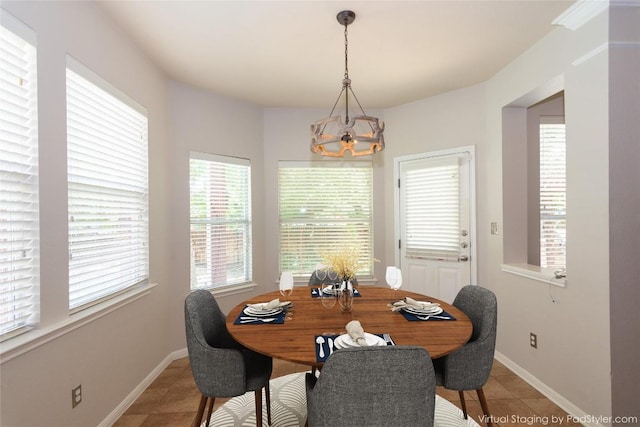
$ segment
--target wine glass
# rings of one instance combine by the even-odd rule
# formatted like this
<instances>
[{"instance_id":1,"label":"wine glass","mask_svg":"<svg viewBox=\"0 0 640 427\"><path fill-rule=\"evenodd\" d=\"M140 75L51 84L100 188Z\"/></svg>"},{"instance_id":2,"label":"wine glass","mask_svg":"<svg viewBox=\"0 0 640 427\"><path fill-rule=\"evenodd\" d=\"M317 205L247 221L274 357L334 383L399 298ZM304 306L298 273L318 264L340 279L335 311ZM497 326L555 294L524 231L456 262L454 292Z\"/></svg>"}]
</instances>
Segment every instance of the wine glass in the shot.
<instances>
[{"instance_id":1,"label":"wine glass","mask_svg":"<svg viewBox=\"0 0 640 427\"><path fill-rule=\"evenodd\" d=\"M294 282L293 273L289 271L281 273L279 285L280 292L283 296L288 297L292 296L294 286ZM293 305L288 306L283 309L286 311L285 318L287 320L291 320L293 316Z\"/></svg>"},{"instance_id":2,"label":"wine glass","mask_svg":"<svg viewBox=\"0 0 640 427\"><path fill-rule=\"evenodd\" d=\"M322 291L323 286L327 277L327 270L325 266L321 264L317 264L315 268L314 274L318 280L319 288L320 291Z\"/></svg>"},{"instance_id":3,"label":"wine glass","mask_svg":"<svg viewBox=\"0 0 640 427\"><path fill-rule=\"evenodd\" d=\"M285 271L281 273L279 284L280 293L286 297L290 297L293 291L294 283L293 273L289 271Z\"/></svg>"},{"instance_id":4,"label":"wine glass","mask_svg":"<svg viewBox=\"0 0 640 427\"><path fill-rule=\"evenodd\" d=\"M336 283L338 279L338 274L337 272L330 269L329 269L327 273L327 276L329 280L329 282L334 283Z\"/></svg>"},{"instance_id":5,"label":"wine glass","mask_svg":"<svg viewBox=\"0 0 640 427\"><path fill-rule=\"evenodd\" d=\"M402 283L402 277L400 269L393 266L388 266L386 269L386 274L385 276L386 282L389 286L389 287L395 291L401 287Z\"/></svg>"},{"instance_id":6,"label":"wine glass","mask_svg":"<svg viewBox=\"0 0 640 427\"><path fill-rule=\"evenodd\" d=\"M332 308L335 306L337 299L337 294L334 292L328 293L330 292L324 292L324 291L321 287L320 291L320 295L323 306L327 308ZM332 287L333 289L333 285L331 285Z\"/></svg>"}]
</instances>

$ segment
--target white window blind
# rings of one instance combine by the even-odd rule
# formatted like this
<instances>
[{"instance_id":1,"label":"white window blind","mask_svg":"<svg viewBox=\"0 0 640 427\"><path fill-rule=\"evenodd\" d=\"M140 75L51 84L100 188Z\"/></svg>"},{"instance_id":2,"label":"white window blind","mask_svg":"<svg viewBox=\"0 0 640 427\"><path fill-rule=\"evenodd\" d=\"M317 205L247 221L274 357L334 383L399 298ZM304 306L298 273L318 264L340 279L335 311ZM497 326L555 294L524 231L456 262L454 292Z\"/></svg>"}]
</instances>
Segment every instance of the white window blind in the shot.
<instances>
[{"instance_id":1,"label":"white window blind","mask_svg":"<svg viewBox=\"0 0 640 427\"><path fill-rule=\"evenodd\" d=\"M566 154L565 125L562 117L541 117L540 130L540 266L553 269L561 269L566 267Z\"/></svg>"},{"instance_id":2,"label":"white window blind","mask_svg":"<svg viewBox=\"0 0 640 427\"><path fill-rule=\"evenodd\" d=\"M215 288L251 282L252 276L251 170L249 160L191 152L190 165L191 280L191 289L208 288Z\"/></svg>"},{"instance_id":3,"label":"white window blind","mask_svg":"<svg viewBox=\"0 0 640 427\"><path fill-rule=\"evenodd\" d=\"M2 340L29 329L37 320L37 296L39 260L38 206L38 173L36 50L32 44L5 28L5 24L12 24L13 20L3 12L3 24L0 28L0 239L0 335ZM36 37L25 28L17 28L27 33L26 38L34 41ZM19 23L15 22L16 27L21 27Z\"/></svg>"},{"instance_id":4,"label":"white window blind","mask_svg":"<svg viewBox=\"0 0 640 427\"><path fill-rule=\"evenodd\" d=\"M457 261L460 247L460 192L459 159L455 158L445 159L428 160L412 169L407 170L404 179L401 183L404 192L405 232L405 239L402 243L407 257L414 258L437 260Z\"/></svg>"},{"instance_id":5,"label":"white window blind","mask_svg":"<svg viewBox=\"0 0 640 427\"><path fill-rule=\"evenodd\" d=\"M68 214L69 228L69 306L72 311L100 301L148 279L148 161L147 120L146 113L132 101L124 102L125 96L69 58L67 73Z\"/></svg>"},{"instance_id":6,"label":"white window blind","mask_svg":"<svg viewBox=\"0 0 640 427\"><path fill-rule=\"evenodd\" d=\"M345 247L356 248L360 251L360 270L356 273L360 277L373 276L373 219L372 215L373 175L371 162L356 162L349 164L326 162L316 162L309 164L296 164L292 162L280 162L279 174L280 271L291 271L298 276L307 276L314 271L316 264L322 262L323 255L330 254Z\"/></svg>"}]
</instances>

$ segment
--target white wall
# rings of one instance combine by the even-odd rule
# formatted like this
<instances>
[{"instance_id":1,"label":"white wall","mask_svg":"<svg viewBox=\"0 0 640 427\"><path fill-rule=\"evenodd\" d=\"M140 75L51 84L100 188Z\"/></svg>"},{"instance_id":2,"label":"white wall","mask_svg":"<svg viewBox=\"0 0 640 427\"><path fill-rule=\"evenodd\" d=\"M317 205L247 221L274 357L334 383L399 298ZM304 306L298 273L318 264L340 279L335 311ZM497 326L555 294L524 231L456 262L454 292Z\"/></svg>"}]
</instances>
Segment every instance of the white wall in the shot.
<instances>
[{"instance_id":1,"label":"white wall","mask_svg":"<svg viewBox=\"0 0 640 427\"><path fill-rule=\"evenodd\" d=\"M640 347L640 309L640 264L637 259L640 252L640 166L640 65L640 3L634 7L614 7L610 13L609 82L609 139L610 143L609 162L610 167L609 184L609 208L610 230L609 237L610 257L611 350L612 372L612 412L614 416L640 415L640 359L637 352Z\"/></svg>"},{"instance_id":2,"label":"white wall","mask_svg":"<svg viewBox=\"0 0 640 427\"><path fill-rule=\"evenodd\" d=\"M502 147L501 108L554 80L559 76L564 76L567 137L567 287L561 288L502 272L499 266L508 255L502 252L502 235L490 236L488 221L480 219L479 226L481 236L479 251L484 266L480 282L494 290L499 302L498 351L537 380L566 400L562 402L583 413L608 416L611 412L608 289L608 79L606 50L581 62L577 60L607 41L607 14L605 13L575 32L560 27L530 49L487 83L487 141L493 154L485 168L485 185L480 186L478 195L479 205L479 217L498 219L502 224L505 220L499 190L511 178L501 173L500 152ZM538 349L530 348L528 340L530 331L538 335Z\"/></svg>"},{"instance_id":3,"label":"white wall","mask_svg":"<svg viewBox=\"0 0 640 427\"><path fill-rule=\"evenodd\" d=\"M68 53L147 109L149 121L150 231L150 277L157 285L151 293L116 311L7 361L0 365L1 391L0 426L82 426L97 425L173 350L165 336L170 324L165 314L169 295L169 275L167 185L167 124L165 78L101 11L96 2L11 2L3 1L1 7L37 32L39 113L41 240L41 290L42 326L52 328L68 320L67 278L66 129L65 60ZM70 389L82 383L83 402L72 411Z\"/></svg>"},{"instance_id":4,"label":"white wall","mask_svg":"<svg viewBox=\"0 0 640 427\"><path fill-rule=\"evenodd\" d=\"M264 281L264 222L263 207L265 202L263 178L264 174L262 109L247 103L215 95L182 83L171 81L168 86L170 155L171 161L169 184L170 199L171 235L170 247L172 271L172 291L168 313L171 318L172 349L185 348L183 302L190 289L189 166L189 152L193 151L250 159L252 180L253 256L253 280L258 285L255 289L226 296L218 296L218 301L223 310L227 311L250 296L268 291Z\"/></svg>"}]
</instances>

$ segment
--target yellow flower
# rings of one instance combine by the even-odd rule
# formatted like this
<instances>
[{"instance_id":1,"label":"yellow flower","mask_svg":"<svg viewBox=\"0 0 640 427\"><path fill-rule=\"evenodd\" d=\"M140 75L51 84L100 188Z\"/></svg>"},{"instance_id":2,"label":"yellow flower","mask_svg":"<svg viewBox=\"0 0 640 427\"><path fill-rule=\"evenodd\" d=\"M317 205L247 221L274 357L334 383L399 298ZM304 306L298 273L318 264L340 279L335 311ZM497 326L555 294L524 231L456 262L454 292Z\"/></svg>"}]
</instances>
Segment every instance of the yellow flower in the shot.
<instances>
[{"instance_id":1,"label":"yellow flower","mask_svg":"<svg viewBox=\"0 0 640 427\"><path fill-rule=\"evenodd\" d=\"M351 280L355 277L358 270L361 265L359 253L359 247L342 247L338 252L323 255L323 263L331 270L337 272L339 277L344 281Z\"/></svg>"}]
</instances>

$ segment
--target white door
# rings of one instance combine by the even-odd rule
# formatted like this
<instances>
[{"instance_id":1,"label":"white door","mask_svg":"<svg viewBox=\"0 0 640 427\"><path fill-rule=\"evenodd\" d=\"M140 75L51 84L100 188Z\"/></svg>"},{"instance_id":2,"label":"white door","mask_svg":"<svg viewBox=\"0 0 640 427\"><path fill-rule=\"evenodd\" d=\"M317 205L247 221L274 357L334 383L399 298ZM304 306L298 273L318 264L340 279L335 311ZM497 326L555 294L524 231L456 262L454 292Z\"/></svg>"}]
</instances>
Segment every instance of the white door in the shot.
<instances>
[{"instance_id":1,"label":"white door","mask_svg":"<svg viewBox=\"0 0 640 427\"><path fill-rule=\"evenodd\" d=\"M402 271L404 289L429 295L451 303L461 287L475 282L475 232L473 212L475 211L473 187L474 159L474 147L465 147L460 149L396 158L397 195L396 214L396 234L398 238L397 263Z\"/></svg>"}]
</instances>

